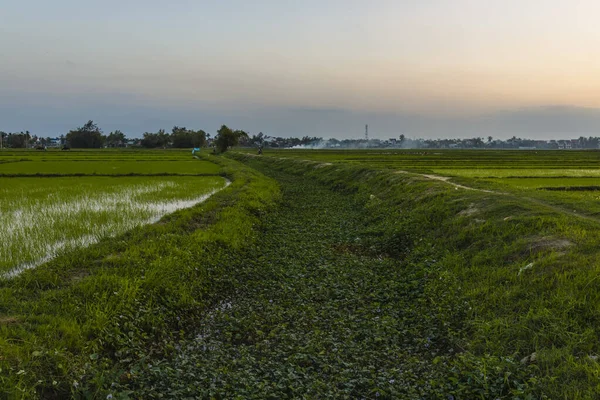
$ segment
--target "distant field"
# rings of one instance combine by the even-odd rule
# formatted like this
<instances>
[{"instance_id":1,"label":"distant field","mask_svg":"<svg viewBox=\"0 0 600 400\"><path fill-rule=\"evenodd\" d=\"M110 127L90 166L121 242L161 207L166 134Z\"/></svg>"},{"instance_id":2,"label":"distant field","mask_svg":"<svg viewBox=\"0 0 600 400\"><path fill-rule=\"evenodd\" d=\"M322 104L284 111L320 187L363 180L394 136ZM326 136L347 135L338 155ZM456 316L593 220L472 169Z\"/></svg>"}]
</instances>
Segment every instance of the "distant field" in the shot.
<instances>
[{"instance_id":1,"label":"distant field","mask_svg":"<svg viewBox=\"0 0 600 400\"><path fill-rule=\"evenodd\" d=\"M102 161L74 160L46 161L25 161L4 163L0 164L0 175L71 175L75 174L96 175L137 175L170 174L195 175L201 174L214 175L219 173L219 166L206 161L194 160L190 158L185 160L164 160L150 161L144 160L136 161L106 160Z\"/></svg>"},{"instance_id":2,"label":"distant field","mask_svg":"<svg viewBox=\"0 0 600 400\"><path fill-rule=\"evenodd\" d=\"M600 151L526 151L504 150L394 150L390 149L350 150L265 150L264 154L281 157L288 157L330 162L340 162L356 164L365 164L372 167L391 168L403 168L424 170L445 169L516 169L600 169Z\"/></svg>"},{"instance_id":3,"label":"distant field","mask_svg":"<svg viewBox=\"0 0 600 400\"><path fill-rule=\"evenodd\" d=\"M2 149L0 152L0 161L4 159L11 159L58 160L68 160L119 159L125 160L140 159L165 160L178 160L191 158L191 150L171 149L166 150L158 149L147 150L145 149L75 149L67 151L63 151L56 149L50 149L46 151L42 151L29 149Z\"/></svg>"}]
</instances>

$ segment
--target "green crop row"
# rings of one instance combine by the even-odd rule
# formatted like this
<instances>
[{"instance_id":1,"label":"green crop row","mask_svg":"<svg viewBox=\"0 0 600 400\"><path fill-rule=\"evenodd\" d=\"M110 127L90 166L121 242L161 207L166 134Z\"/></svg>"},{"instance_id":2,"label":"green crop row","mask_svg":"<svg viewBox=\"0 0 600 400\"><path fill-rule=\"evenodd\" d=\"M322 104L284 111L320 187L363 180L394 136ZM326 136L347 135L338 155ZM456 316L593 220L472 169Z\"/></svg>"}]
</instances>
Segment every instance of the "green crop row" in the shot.
<instances>
[{"instance_id":1,"label":"green crop row","mask_svg":"<svg viewBox=\"0 0 600 400\"><path fill-rule=\"evenodd\" d=\"M59 149L49 149L46 151L42 151L30 149L0 149L0 159L23 158L39 160L43 159L48 160L55 160L78 159L86 160L95 159L127 159L127 160L143 158L150 159L185 159L191 157L191 149L159 149L113 148L111 149L75 149L68 151L62 151Z\"/></svg>"},{"instance_id":2,"label":"green crop row","mask_svg":"<svg viewBox=\"0 0 600 400\"><path fill-rule=\"evenodd\" d=\"M25 161L0 164L0 176L39 175L57 176L78 175L118 175L122 176L131 175L177 175L216 175L220 173L220 167L210 162L196 160L192 160L191 155L189 160L178 160L177 162L167 161L77 161L70 160L64 161Z\"/></svg>"}]
</instances>

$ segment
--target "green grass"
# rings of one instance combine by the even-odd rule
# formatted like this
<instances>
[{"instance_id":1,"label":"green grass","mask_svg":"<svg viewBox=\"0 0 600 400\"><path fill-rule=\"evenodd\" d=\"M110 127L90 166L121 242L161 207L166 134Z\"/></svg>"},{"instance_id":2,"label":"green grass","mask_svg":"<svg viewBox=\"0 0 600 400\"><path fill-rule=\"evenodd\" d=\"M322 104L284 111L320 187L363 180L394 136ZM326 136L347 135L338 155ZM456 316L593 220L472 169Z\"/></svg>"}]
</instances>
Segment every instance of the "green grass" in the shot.
<instances>
[{"instance_id":1,"label":"green grass","mask_svg":"<svg viewBox=\"0 0 600 400\"><path fill-rule=\"evenodd\" d=\"M231 268L244 277L239 293L233 294L208 314L196 337L178 341L176 352L165 358L154 357L132 367L136 375L125 382L114 381L115 392L131 391L139 398L155 398L159 392L166 398L375 398L430 398L436 391L421 382L444 381L446 366L433 360L454 351L446 344L451 340L449 327L454 327L455 310L444 307L431 307L430 296L448 296L440 291L443 281L436 265L424 269L408 260L408 243L396 243L394 257L384 256L369 246L379 245L369 224L371 208L361 199L334 191L310 178L274 170L257 163L250 164L278 181L282 189L283 203L265 216L260 245L231 260Z\"/></svg>"}]
</instances>

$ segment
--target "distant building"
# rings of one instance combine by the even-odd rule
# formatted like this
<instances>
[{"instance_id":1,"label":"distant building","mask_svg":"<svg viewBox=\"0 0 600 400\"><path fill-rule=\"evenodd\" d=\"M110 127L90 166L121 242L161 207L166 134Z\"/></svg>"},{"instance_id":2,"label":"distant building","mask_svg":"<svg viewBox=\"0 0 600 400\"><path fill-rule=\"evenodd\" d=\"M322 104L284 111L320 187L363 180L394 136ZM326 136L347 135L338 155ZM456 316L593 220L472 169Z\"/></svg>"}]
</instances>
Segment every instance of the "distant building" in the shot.
<instances>
[{"instance_id":1,"label":"distant building","mask_svg":"<svg viewBox=\"0 0 600 400\"><path fill-rule=\"evenodd\" d=\"M568 140L560 140L556 143L558 143L558 149L561 150L565 150L572 149L572 141Z\"/></svg>"},{"instance_id":2,"label":"distant building","mask_svg":"<svg viewBox=\"0 0 600 400\"><path fill-rule=\"evenodd\" d=\"M124 147L141 146L141 139L127 139L125 142Z\"/></svg>"},{"instance_id":3,"label":"distant building","mask_svg":"<svg viewBox=\"0 0 600 400\"><path fill-rule=\"evenodd\" d=\"M49 142L45 143L48 148L57 148L61 146L61 139L57 137L53 138L48 138L50 139Z\"/></svg>"}]
</instances>

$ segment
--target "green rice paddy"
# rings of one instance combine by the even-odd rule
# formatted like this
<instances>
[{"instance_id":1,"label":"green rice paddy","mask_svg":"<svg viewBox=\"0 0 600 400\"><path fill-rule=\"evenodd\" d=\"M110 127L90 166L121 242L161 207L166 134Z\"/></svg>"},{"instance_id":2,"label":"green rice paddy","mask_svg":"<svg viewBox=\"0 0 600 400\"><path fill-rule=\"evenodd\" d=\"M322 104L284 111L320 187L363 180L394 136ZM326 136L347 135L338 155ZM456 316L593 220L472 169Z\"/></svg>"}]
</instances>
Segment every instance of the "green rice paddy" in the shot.
<instances>
[{"instance_id":1,"label":"green rice paddy","mask_svg":"<svg viewBox=\"0 0 600 400\"><path fill-rule=\"evenodd\" d=\"M219 173L219 169L216 165L206 162L192 160L164 161L148 161L144 160L136 161L107 160L101 161L88 161L70 160L68 161L24 161L0 164L0 176L7 175L120 175L214 175Z\"/></svg>"},{"instance_id":2,"label":"green rice paddy","mask_svg":"<svg viewBox=\"0 0 600 400\"><path fill-rule=\"evenodd\" d=\"M69 178L0 178L0 244L0 273L11 277L26 269L33 268L65 252L73 251L97 242L105 238L116 236L143 224L156 222L163 216L199 203L224 186L226 182L222 177L142 177L113 178L95 177L73 177Z\"/></svg>"},{"instance_id":3,"label":"green rice paddy","mask_svg":"<svg viewBox=\"0 0 600 400\"><path fill-rule=\"evenodd\" d=\"M112 151L46 152L24 151L12 152L2 151L0 158L0 275L10 277L48 261L63 253L71 252L109 237L117 236L141 225L158 221L163 216L198 203L225 186L226 180L218 176L221 167L213 163L198 160L183 152L118 152Z\"/></svg>"}]
</instances>

